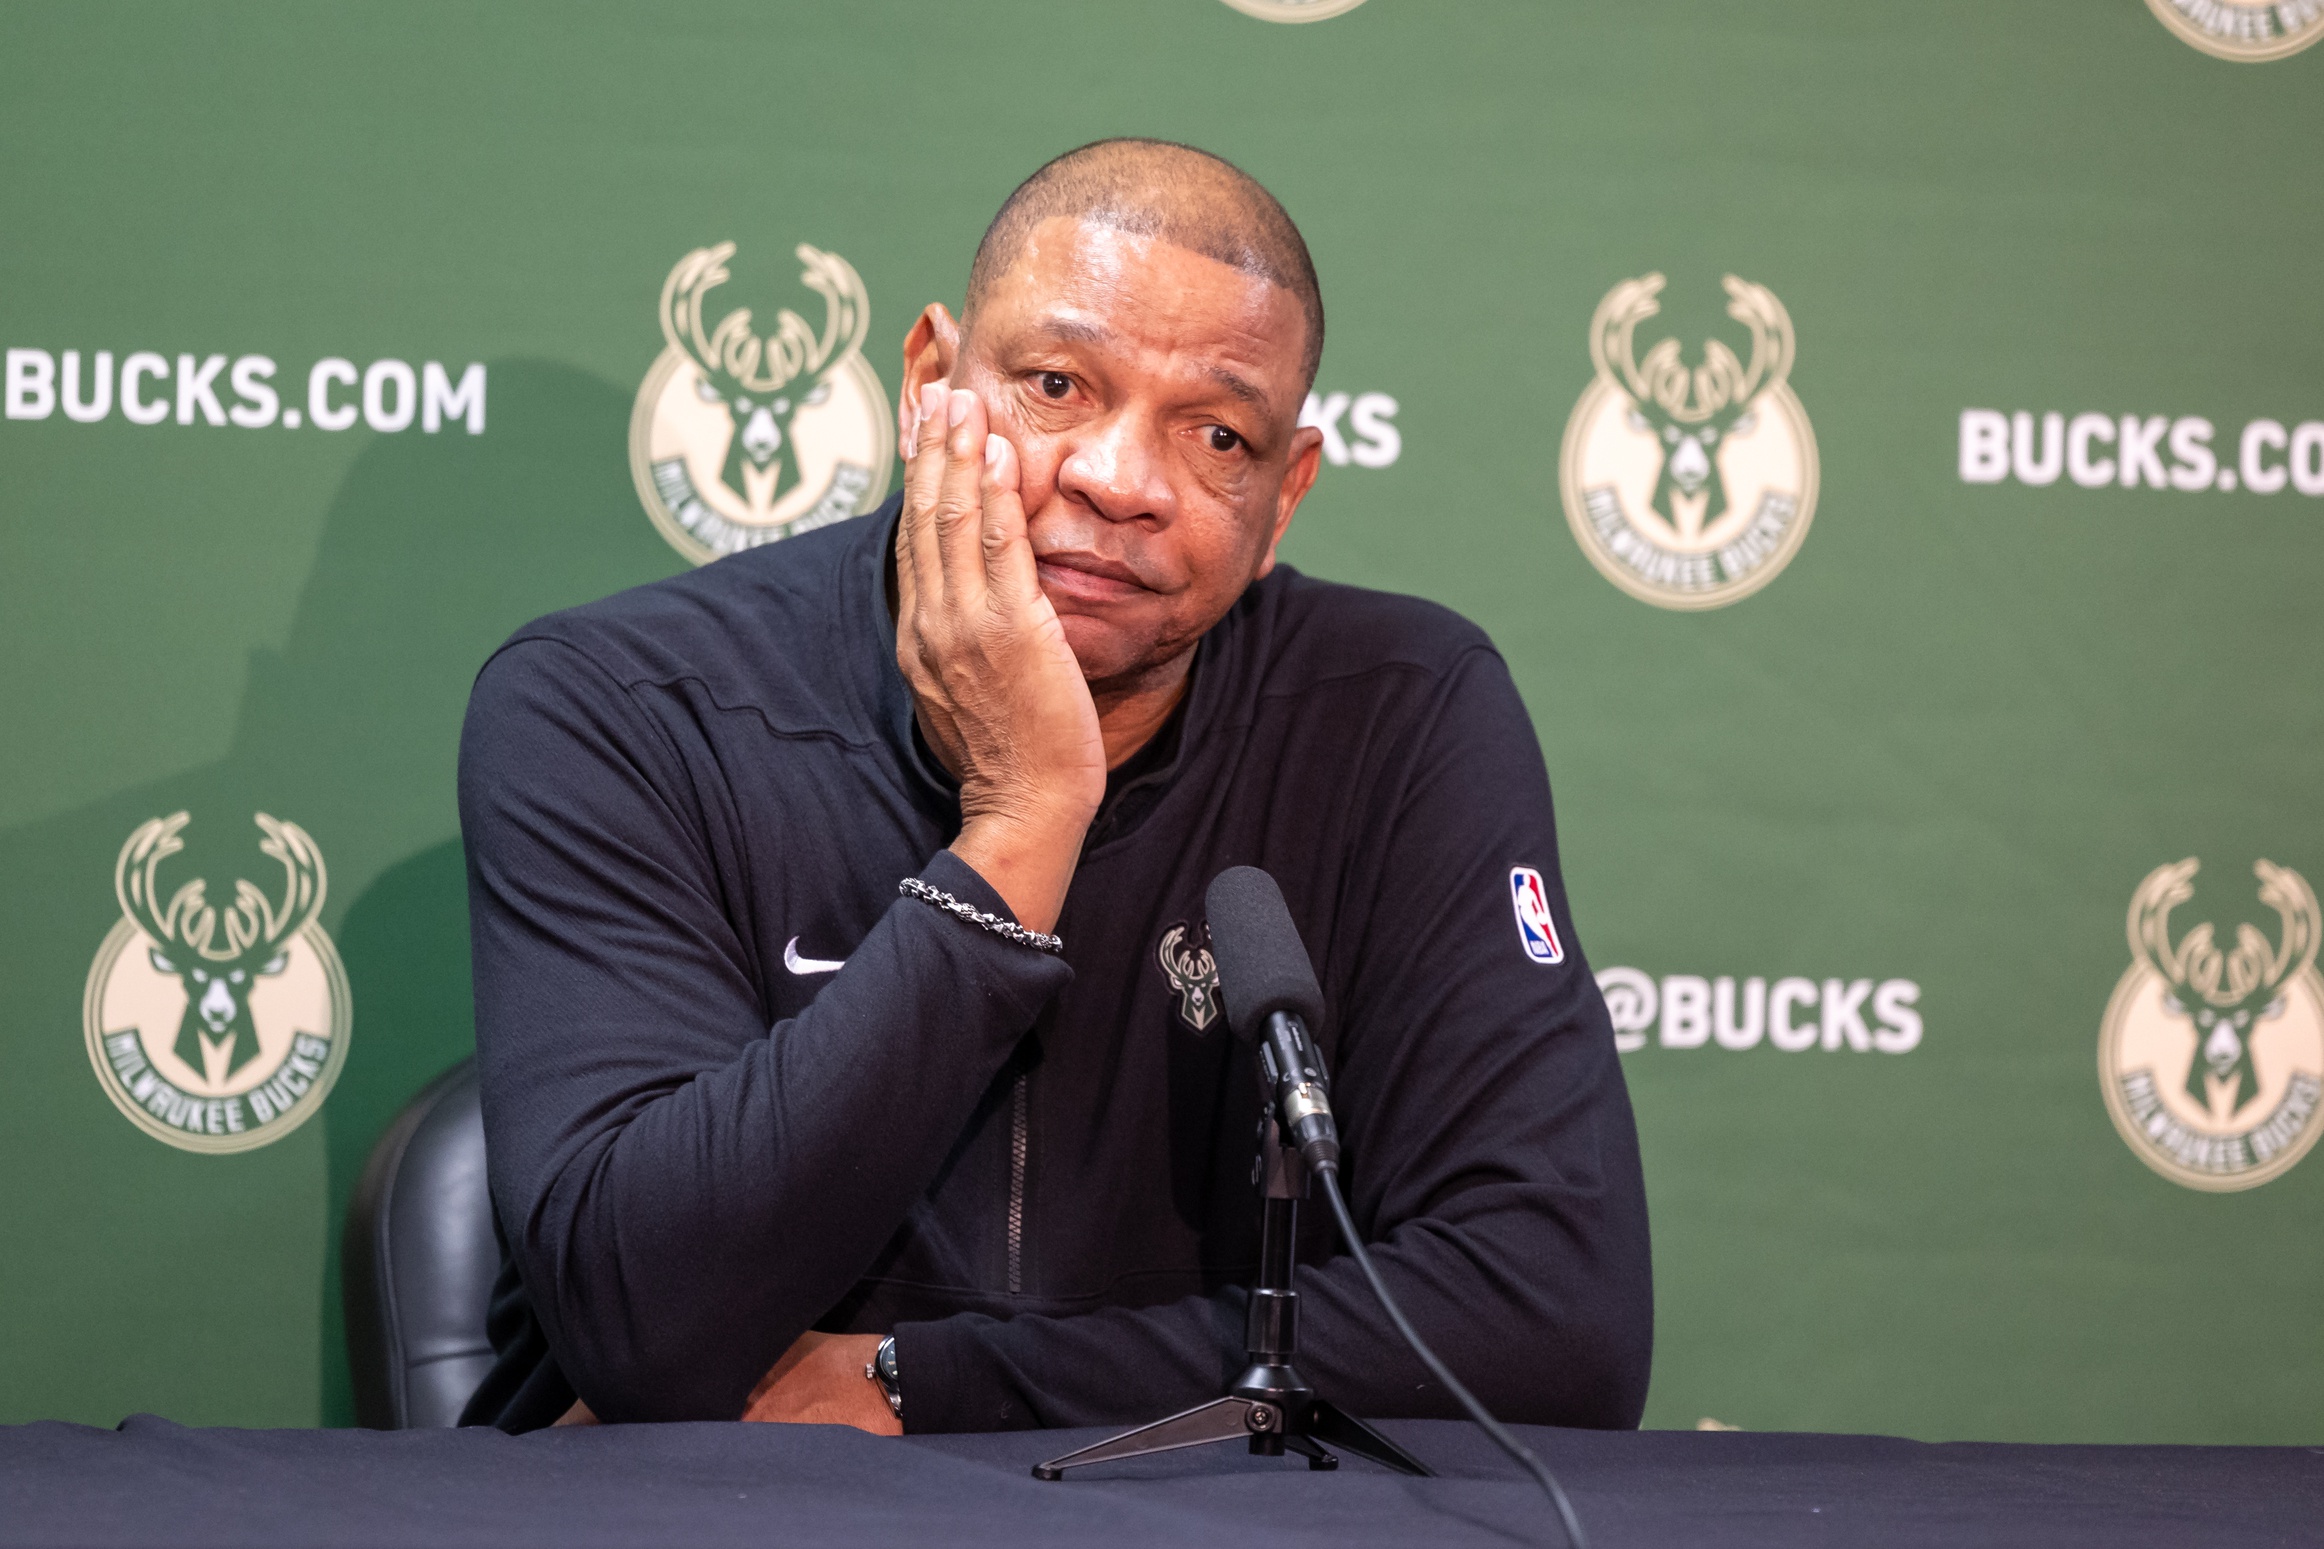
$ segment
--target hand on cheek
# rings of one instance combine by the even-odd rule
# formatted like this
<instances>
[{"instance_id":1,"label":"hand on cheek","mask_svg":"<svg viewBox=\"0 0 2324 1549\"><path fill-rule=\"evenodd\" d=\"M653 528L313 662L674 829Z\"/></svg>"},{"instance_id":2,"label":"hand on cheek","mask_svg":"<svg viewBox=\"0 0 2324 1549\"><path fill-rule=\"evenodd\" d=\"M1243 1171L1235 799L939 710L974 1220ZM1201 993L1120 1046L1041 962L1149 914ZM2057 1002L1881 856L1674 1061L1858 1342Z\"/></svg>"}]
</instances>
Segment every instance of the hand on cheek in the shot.
<instances>
[{"instance_id":1,"label":"hand on cheek","mask_svg":"<svg viewBox=\"0 0 2324 1549\"><path fill-rule=\"evenodd\" d=\"M1062 906L1084 832L1104 792L1106 759L1093 699L1040 579L1031 547L1012 443L989 431L976 394L930 385L918 403L917 440L897 536L897 656L923 735L961 784L962 829L951 848L1001 894L1021 924L1046 932Z\"/></svg>"}]
</instances>

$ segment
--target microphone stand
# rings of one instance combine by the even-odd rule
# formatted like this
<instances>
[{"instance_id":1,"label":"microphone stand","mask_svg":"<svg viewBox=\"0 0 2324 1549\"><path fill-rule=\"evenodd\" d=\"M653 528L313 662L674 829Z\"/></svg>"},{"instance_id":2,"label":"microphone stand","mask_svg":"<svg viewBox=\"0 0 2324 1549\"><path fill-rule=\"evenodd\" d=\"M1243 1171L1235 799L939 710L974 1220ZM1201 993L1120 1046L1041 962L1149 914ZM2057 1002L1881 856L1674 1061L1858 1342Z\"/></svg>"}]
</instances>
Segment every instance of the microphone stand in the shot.
<instances>
[{"instance_id":1,"label":"microphone stand","mask_svg":"<svg viewBox=\"0 0 2324 1549\"><path fill-rule=\"evenodd\" d=\"M1033 1477L1056 1482L1068 1469L1245 1438L1253 1455L1279 1457L1288 1450L1306 1457L1311 1471L1335 1470L1340 1463L1324 1442L1411 1476L1430 1477L1432 1471L1368 1425L1315 1394L1290 1363L1297 1346L1298 1293L1293 1289L1298 1203L1309 1191L1308 1169L1270 1116L1264 1123L1262 1150L1254 1170L1263 1195L1259 1282L1251 1293L1246 1322L1247 1366L1223 1397L1034 1466Z\"/></svg>"}]
</instances>

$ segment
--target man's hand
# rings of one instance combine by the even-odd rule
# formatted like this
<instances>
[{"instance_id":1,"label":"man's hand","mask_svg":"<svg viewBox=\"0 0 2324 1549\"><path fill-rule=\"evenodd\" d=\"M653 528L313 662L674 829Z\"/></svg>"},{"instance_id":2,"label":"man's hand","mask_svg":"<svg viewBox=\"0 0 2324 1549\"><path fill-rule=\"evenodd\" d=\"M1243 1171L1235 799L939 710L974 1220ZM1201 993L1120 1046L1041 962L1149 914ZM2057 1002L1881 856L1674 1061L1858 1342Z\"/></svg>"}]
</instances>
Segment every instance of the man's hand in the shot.
<instances>
[{"instance_id":1,"label":"man's hand","mask_svg":"<svg viewBox=\"0 0 2324 1549\"><path fill-rule=\"evenodd\" d=\"M784 1354L753 1391L741 1419L748 1421L851 1425L876 1435L902 1435L901 1421L891 1409L880 1386L865 1376L865 1367L874 1359L880 1342L880 1335L836 1335L807 1331Z\"/></svg>"},{"instance_id":2,"label":"man's hand","mask_svg":"<svg viewBox=\"0 0 2324 1549\"><path fill-rule=\"evenodd\" d=\"M1106 759L1097 713L1083 674L1040 582L1019 494L1016 449L988 431L985 410L975 393L929 384L922 393L898 536L897 660L914 699L921 732L962 785L963 829L951 848L998 891L1021 923L1038 932L1054 928L1084 836L1105 791Z\"/></svg>"}]
</instances>

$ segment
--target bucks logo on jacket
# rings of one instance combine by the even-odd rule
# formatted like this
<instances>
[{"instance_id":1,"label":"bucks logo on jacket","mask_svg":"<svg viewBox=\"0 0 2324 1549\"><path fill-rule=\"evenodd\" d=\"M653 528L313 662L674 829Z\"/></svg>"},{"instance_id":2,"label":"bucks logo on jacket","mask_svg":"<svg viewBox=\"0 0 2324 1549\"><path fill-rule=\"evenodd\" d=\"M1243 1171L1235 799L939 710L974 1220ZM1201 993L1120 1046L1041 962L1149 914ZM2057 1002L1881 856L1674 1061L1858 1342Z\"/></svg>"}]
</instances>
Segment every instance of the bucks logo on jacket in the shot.
<instances>
[{"instance_id":1,"label":"bucks logo on jacket","mask_svg":"<svg viewBox=\"0 0 2324 1549\"><path fill-rule=\"evenodd\" d=\"M1197 1034L1204 1032L1221 1013L1217 968L1210 948L1206 922L1177 922L1166 929L1156 947L1156 961L1175 998L1179 1017Z\"/></svg>"},{"instance_id":2,"label":"bucks logo on jacket","mask_svg":"<svg viewBox=\"0 0 2324 1549\"><path fill-rule=\"evenodd\" d=\"M2238 62L2261 62L2285 57L2305 49L2324 36L2324 0L2147 0L2150 9L2167 27L2192 46L2220 58Z\"/></svg>"},{"instance_id":3,"label":"bucks logo on jacket","mask_svg":"<svg viewBox=\"0 0 2324 1549\"><path fill-rule=\"evenodd\" d=\"M321 1107L345 1060L352 1011L344 969L317 917L327 890L324 863L312 839L297 825L256 813L258 840L246 859L274 862L280 878L266 883L236 875L229 900L214 901L203 876L164 879L165 864L184 850L189 813L149 820L134 831L117 857L114 889L123 914L103 940L91 967L84 996L84 1031L91 1063L110 1100L135 1124L160 1140L189 1151L220 1153L253 1149L288 1134Z\"/></svg>"},{"instance_id":4,"label":"bucks logo on jacket","mask_svg":"<svg viewBox=\"0 0 2324 1549\"><path fill-rule=\"evenodd\" d=\"M690 252L671 270L662 292L659 318L666 345L640 387L629 430L633 479L649 516L671 545L697 564L868 512L885 497L894 449L892 424L879 378L861 354L870 312L862 279L844 258L801 243L795 250L801 285L823 301L820 328L789 307L776 311L773 328L760 334L749 307L733 308L709 323L708 297L728 280L738 245L727 242Z\"/></svg>"},{"instance_id":5,"label":"bucks logo on jacket","mask_svg":"<svg viewBox=\"0 0 2324 1549\"><path fill-rule=\"evenodd\" d=\"M1659 312L1664 276L1651 274L1616 285L1595 310L1588 341L1597 373L1572 412L1563 441L1559 474L1565 512L1577 541L1600 573L1629 594L1667 609L1698 610L1730 604L1769 584L1796 553L1813 518L1818 474L1815 440L1805 412L1786 382L1796 349L1792 324L1783 306L1768 289L1731 275L1725 278L1729 315L1750 330L1750 359L1744 362L1722 339L1706 341L1699 366L1687 367L1679 340L1666 337L1638 356L1635 330Z\"/></svg>"},{"instance_id":6,"label":"bucks logo on jacket","mask_svg":"<svg viewBox=\"0 0 2324 1549\"><path fill-rule=\"evenodd\" d=\"M2252 923L2238 925L2232 945L2222 946L2213 923L2196 923L2173 939L2172 910L2191 899L2199 861L2191 858L2155 869L2140 885L2131 904L2127 930L2134 961L2117 985L2105 1013L2098 1060L2106 1105L2122 1138L2149 1168L2190 1188L2219 1192L2251 1188L2283 1174L2307 1152L2324 1126L2324 980L2316 971L2320 921L2317 897L2299 874L2261 859L2255 866L2259 900L2282 921L2276 941Z\"/></svg>"}]
</instances>

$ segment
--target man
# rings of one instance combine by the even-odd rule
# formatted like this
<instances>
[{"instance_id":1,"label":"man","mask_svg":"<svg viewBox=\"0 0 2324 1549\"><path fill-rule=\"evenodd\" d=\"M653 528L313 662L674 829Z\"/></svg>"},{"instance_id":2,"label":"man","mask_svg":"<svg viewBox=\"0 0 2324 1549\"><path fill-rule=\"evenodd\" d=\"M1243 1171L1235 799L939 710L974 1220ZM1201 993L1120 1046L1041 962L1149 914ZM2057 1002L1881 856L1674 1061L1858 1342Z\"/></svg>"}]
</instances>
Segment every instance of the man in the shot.
<instances>
[{"instance_id":1,"label":"man","mask_svg":"<svg viewBox=\"0 0 2324 1549\"><path fill-rule=\"evenodd\" d=\"M1243 1291L1256 1265L1255 1076L1219 1012L1200 900L1218 870L1253 863L1275 875L1318 965L1352 1207L1408 1314L1481 1397L1508 1420L1614 1427L1637 1423L1652 1341L1647 1234L1634 1128L1604 1009L1566 913L1541 754L1505 668L1480 631L1428 603L1314 582L1275 565L1276 548L1317 471L1320 433L1296 424L1323 345L1321 297L1299 232L1263 188L1217 157L1156 141L1107 141L1058 158L1011 195L978 248L961 317L932 304L907 335L900 409L907 487L877 513L535 623L480 673L464 734L460 794L471 872L479 1045L493 1194L509 1257L491 1319L500 1361L468 1416L516 1430L563 1420L752 1419L841 1422L878 1432L1085 1425L1146 1419L1217 1396L1242 1363ZM1303 1236L1301 1368L1326 1397L1369 1417L1454 1414L1310 1211Z\"/></svg>"}]
</instances>

